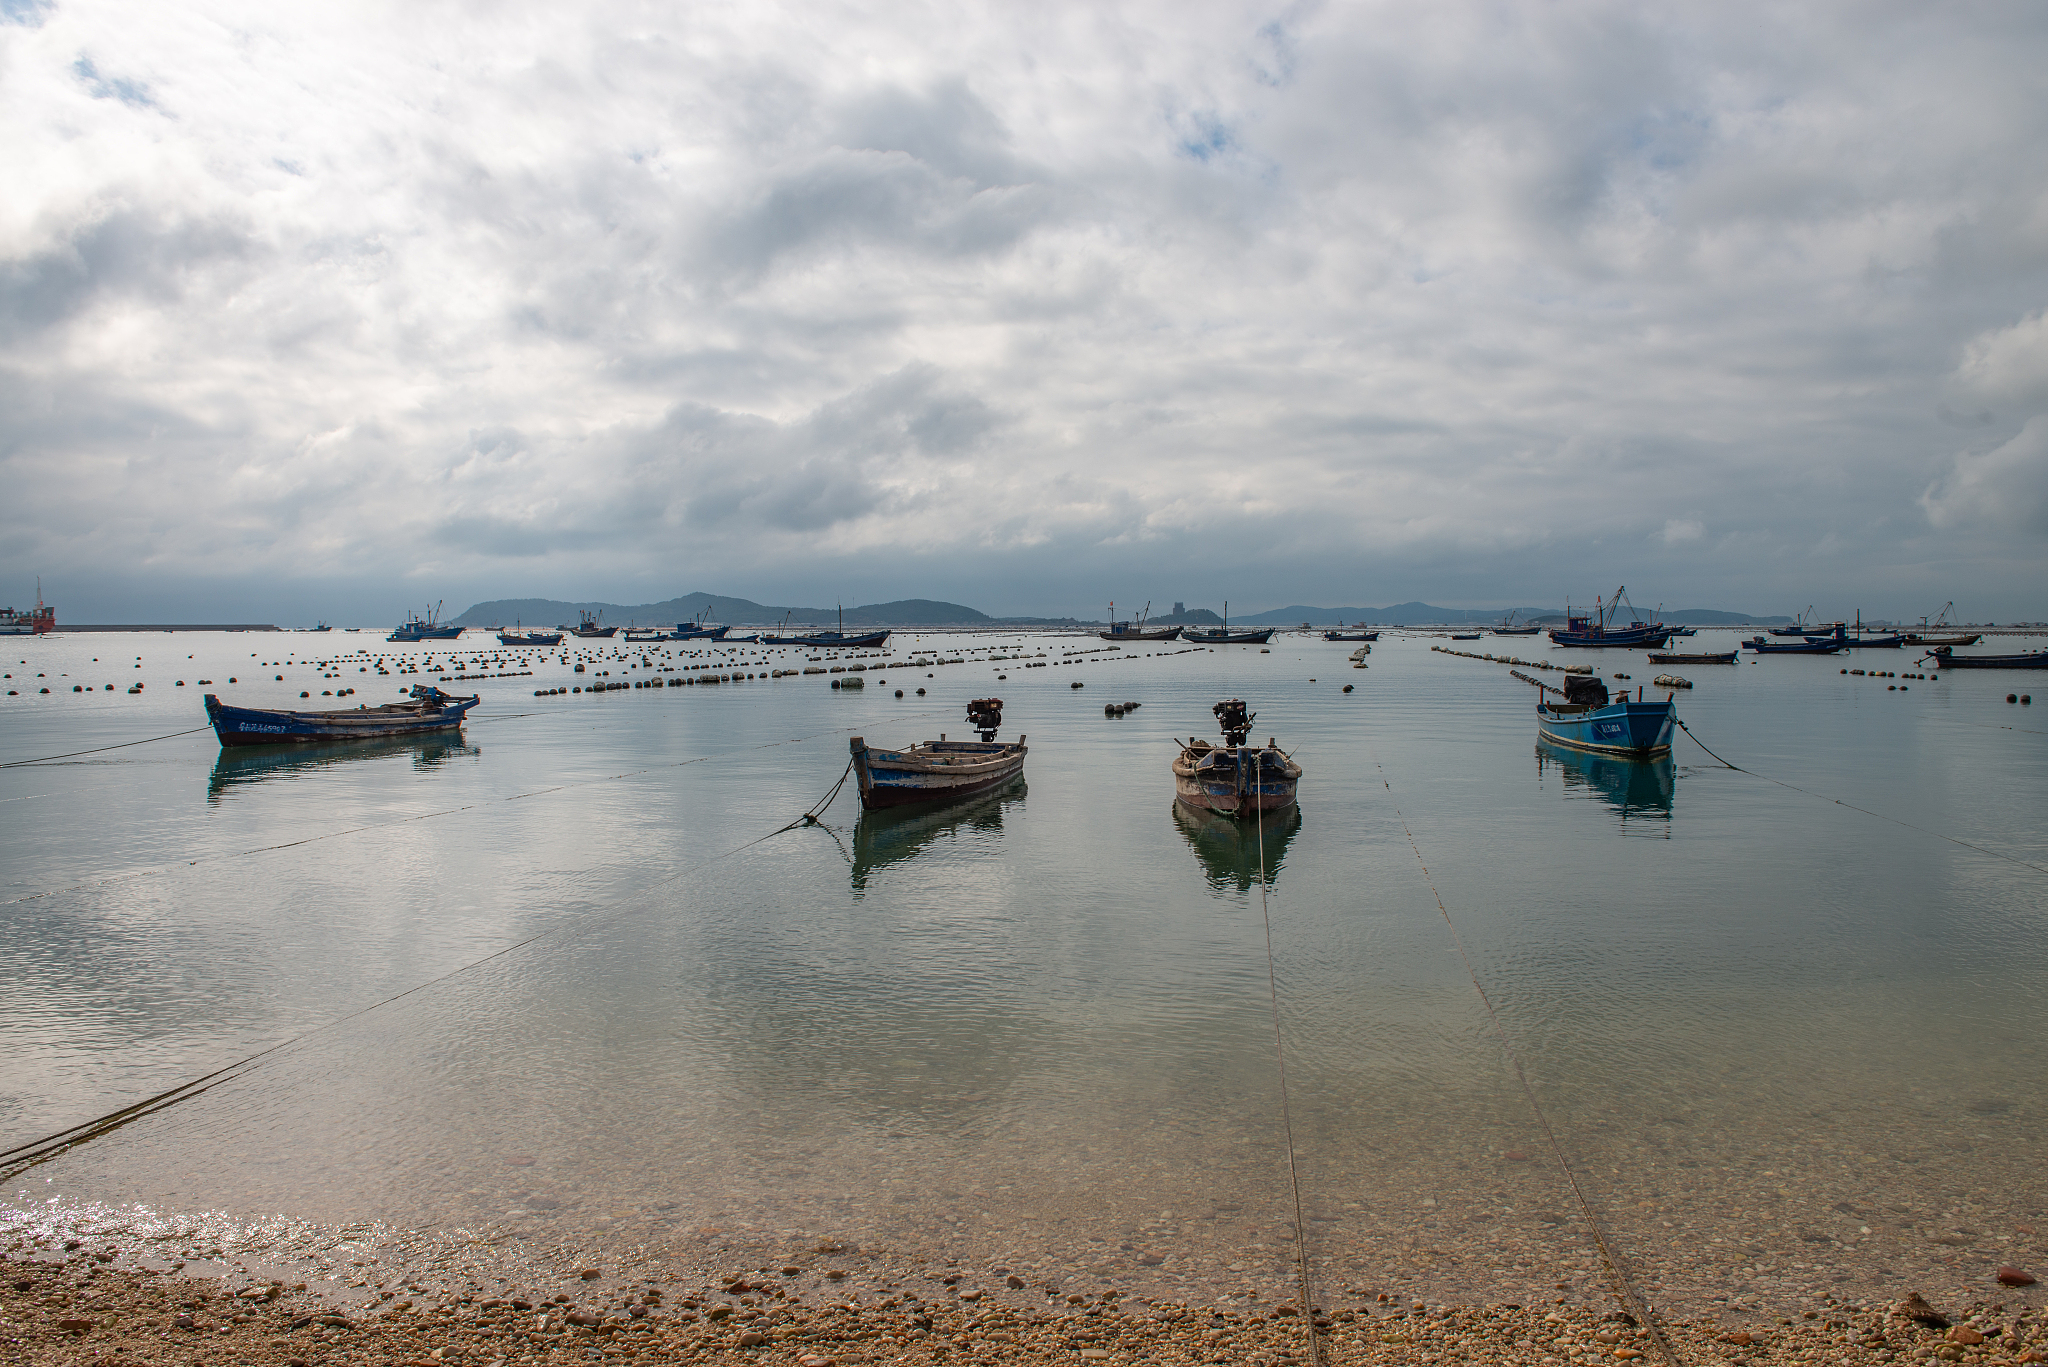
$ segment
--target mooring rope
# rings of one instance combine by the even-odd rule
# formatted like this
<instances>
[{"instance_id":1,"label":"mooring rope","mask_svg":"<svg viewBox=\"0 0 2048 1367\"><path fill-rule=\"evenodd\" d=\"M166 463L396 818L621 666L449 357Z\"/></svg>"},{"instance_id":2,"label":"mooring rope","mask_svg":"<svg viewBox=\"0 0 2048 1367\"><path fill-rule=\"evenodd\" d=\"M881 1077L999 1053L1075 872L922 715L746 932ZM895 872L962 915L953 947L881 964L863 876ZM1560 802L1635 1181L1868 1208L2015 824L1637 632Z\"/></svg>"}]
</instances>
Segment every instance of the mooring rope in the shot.
<instances>
[{"instance_id":1,"label":"mooring rope","mask_svg":"<svg viewBox=\"0 0 2048 1367\"><path fill-rule=\"evenodd\" d=\"M147 744L192 734L212 729L210 725L124 743L63 754L26 759L0 762L0 769L47 763L54 761Z\"/></svg>"},{"instance_id":2,"label":"mooring rope","mask_svg":"<svg viewBox=\"0 0 2048 1367\"><path fill-rule=\"evenodd\" d=\"M0 1184L83 1143L199 1095L248 1071L265 1057L449 980L563 931L592 928L600 910L594 908L440 975L276 1043L221 1068L101 1116L32 1141L0 1151ZM609 909L616 915L623 915L657 889L709 867L779 835L814 822L846 783L845 771L826 796L794 821L651 883Z\"/></svg>"},{"instance_id":3,"label":"mooring rope","mask_svg":"<svg viewBox=\"0 0 2048 1367\"><path fill-rule=\"evenodd\" d=\"M1254 805L1261 899L1269 977L1269 999L1276 1049L1283 1127L1287 1151L1294 1210L1301 1313L1308 1333L1311 1367L1323 1367L1323 1351L1315 1321L1316 1312L1307 1243L1308 1237L1291 1116L1290 1100L1279 1008L1263 838L1263 809L1255 773L1252 791Z\"/></svg>"},{"instance_id":4,"label":"mooring rope","mask_svg":"<svg viewBox=\"0 0 2048 1367\"><path fill-rule=\"evenodd\" d=\"M1637 1291L1583 1187L1547 1115L1538 1100L1520 1058L1508 1036L1496 1008L1485 989L1463 941L1434 882L1404 814L1396 802L1395 812L1474 988L1487 1013L1491 1025L1557 1165L1565 1177L1592 1235L1612 1288L1629 1316L1647 1332L1667 1367L1684 1367L1681 1358L1655 1319L1646 1300ZM1393 794L1376 753L1373 761L1391 801Z\"/></svg>"},{"instance_id":5,"label":"mooring rope","mask_svg":"<svg viewBox=\"0 0 2048 1367\"><path fill-rule=\"evenodd\" d=\"M1900 818L1802 787L1784 780L1730 763L1708 748L1682 721L1674 718L1681 729L1708 754L1729 769L1823 801L1832 803L1913 831L1939 839L1979 853L2009 861L2036 872L2048 874L2048 868L2025 859L1904 820Z\"/></svg>"}]
</instances>

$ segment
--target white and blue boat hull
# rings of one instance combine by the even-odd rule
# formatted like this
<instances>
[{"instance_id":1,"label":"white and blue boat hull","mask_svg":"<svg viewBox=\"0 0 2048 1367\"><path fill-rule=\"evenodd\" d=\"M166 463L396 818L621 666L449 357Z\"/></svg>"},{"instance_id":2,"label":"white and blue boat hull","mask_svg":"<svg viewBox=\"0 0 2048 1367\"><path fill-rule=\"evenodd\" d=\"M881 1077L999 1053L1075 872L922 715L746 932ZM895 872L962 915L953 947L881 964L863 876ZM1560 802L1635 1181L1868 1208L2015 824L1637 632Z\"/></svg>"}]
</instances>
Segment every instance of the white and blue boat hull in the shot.
<instances>
[{"instance_id":1,"label":"white and blue boat hull","mask_svg":"<svg viewBox=\"0 0 2048 1367\"><path fill-rule=\"evenodd\" d=\"M1598 707L1545 701L1537 705L1538 733L1554 744L1587 752L1646 758L1670 752L1676 721L1675 705L1671 700L1640 702L1623 699Z\"/></svg>"}]
</instances>

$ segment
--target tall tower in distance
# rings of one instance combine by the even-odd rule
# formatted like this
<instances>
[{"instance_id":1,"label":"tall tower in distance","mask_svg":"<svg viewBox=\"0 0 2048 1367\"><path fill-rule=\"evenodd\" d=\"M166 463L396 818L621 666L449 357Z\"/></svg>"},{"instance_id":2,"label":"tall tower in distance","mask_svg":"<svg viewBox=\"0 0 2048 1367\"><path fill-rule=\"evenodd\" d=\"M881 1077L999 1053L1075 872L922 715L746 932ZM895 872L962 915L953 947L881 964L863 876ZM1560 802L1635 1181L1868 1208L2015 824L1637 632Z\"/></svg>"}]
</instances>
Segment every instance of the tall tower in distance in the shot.
<instances>
[{"instance_id":1,"label":"tall tower in distance","mask_svg":"<svg viewBox=\"0 0 2048 1367\"><path fill-rule=\"evenodd\" d=\"M1185 612L1184 603L1180 601L1176 601L1173 605L1173 614L1178 617Z\"/></svg>"}]
</instances>

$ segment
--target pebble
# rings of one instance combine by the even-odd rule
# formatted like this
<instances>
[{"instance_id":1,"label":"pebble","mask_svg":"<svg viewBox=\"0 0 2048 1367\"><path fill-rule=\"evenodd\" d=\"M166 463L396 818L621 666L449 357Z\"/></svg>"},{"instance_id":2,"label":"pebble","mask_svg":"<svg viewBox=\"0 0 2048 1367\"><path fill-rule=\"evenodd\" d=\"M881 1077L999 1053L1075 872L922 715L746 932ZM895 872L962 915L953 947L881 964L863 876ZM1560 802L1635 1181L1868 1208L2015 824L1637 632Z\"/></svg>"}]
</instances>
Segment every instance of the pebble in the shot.
<instances>
[{"instance_id":1,"label":"pebble","mask_svg":"<svg viewBox=\"0 0 2048 1367\"><path fill-rule=\"evenodd\" d=\"M2033 1275L2021 1269L2011 1266L2002 1266L1997 1269L1996 1276L1997 1281L2005 1286L2020 1287L2035 1285L2037 1280Z\"/></svg>"}]
</instances>

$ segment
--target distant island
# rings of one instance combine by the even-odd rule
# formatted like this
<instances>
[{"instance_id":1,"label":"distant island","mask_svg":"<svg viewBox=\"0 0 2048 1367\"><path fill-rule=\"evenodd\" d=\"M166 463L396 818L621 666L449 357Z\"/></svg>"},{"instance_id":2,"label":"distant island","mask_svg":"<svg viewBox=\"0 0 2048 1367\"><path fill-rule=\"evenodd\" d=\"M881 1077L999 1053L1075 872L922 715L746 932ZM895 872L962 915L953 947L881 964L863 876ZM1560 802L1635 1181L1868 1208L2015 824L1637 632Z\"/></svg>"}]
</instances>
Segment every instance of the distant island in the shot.
<instances>
[{"instance_id":1,"label":"distant island","mask_svg":"<svg viewBox=\"0 0 2048 1367\"><path fill-rule=\"evenodd\" d=\"M742 598L697 592L659 602L629 605L598 601L578 602L533 598L481 601L450 621L466 627L575 625L583 612L600 615L606 623L623 626L667 626L703 615L705 620L734 626L799 625L832 625L841 620L840 608L766 605ZM1453 609L1413 601L1382 607L1296 605L1231 616L1232 623L1250 626L1331 626L1343 622L1392 626L1489 624L1504 620L1512 610L1520 623L1563 624L1565 614L1557 608ZM993 616L961 604L926 598L845 607L842 620L850 627L910 627L1097 626L1099 621L1071 617ZM1707 609L1689 609L1657 614L1666 623L1696 626L1770 625L1791 622L1790 616L1749 614ZM1151 615L1148 625L1217 625L1224 619L1214 610L1175 605L1176 611Z\"/></svg>"}]
</instances>

